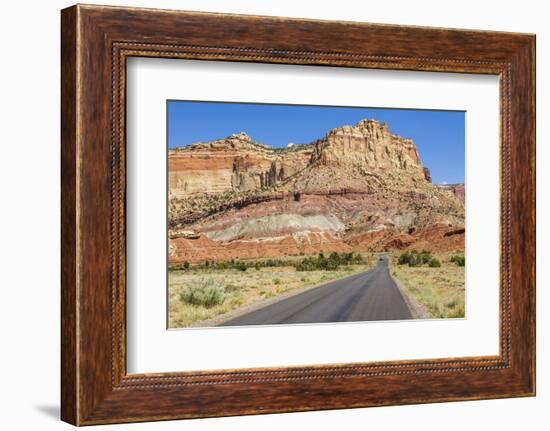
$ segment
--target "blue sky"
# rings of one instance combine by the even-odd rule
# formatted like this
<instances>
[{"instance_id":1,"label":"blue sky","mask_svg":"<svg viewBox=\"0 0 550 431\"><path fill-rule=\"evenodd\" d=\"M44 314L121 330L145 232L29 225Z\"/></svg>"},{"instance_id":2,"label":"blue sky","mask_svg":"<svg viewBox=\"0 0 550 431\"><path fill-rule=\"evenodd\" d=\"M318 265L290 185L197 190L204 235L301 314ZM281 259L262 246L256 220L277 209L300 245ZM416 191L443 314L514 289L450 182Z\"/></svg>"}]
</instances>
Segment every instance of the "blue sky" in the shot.
<instances>
[{"instance_id":1,"label":"blue sky","mask_svg":"<svg viewBox=\"0 0 550 431\"><path fill-rule=\"evenodd\" d=\"M299 143L308 143L324 136L329 129L345 125L353 125L362 119L368 118L387 123L391 132L401 136L413 139L419 151L423 165L429 168L434 183L463 183L465 172L465 113L460 111L413 110L295 105L254 104L182 101L168 101L168 144L169 148L185 146L195 142L215 140L243 131L257 141L276 147L286 147L290 142Z\"/></svg>"}]
</instances>

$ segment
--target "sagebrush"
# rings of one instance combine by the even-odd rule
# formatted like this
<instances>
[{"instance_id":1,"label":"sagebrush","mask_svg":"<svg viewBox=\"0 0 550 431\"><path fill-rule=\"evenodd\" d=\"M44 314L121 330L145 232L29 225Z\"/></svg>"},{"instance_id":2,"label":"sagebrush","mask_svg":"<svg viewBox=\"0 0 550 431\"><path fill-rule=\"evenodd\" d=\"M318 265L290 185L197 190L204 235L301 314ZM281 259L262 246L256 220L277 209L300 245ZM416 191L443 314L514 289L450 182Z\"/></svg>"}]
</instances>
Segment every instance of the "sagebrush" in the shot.
<instances>
[{"instance_id":1,"label":"sagebrush","mask_svg":"<svg viewBox=\"0 0 550 431\"><path fill-rule=\"evenodd\" d=\"M218 284L213 278L202 278L191 281L187 289L180 293L180 300L194 305L201 305L207 307L211 307L215 305L223 304L225 297L225 286Z\"/></svg>"}]
</instances>

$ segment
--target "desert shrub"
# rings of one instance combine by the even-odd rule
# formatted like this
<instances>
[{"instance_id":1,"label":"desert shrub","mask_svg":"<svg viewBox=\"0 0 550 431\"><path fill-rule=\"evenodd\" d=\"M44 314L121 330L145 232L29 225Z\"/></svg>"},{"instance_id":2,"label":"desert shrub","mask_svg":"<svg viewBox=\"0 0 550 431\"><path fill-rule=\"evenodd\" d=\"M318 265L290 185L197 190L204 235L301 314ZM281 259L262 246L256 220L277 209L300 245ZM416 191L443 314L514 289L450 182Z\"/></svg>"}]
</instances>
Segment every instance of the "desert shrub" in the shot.
<instances>
[{"instance_id":1,"label":"desert shrub","mask_svg":"<svg viewBox=\"0 0 550 431\"><path fill-rule=\"evenodd\" d=\"M421 264L428 264L431 262L432 258L431 252L424 250L418 255L421 262Z\"/></svg>"},{"instance_id":2,"label":"desert shrub","mask_svg":"<svg viewBox=\"0 0 550 431\"><path fill-rule=\"evenodd\" d=\"M441 265L440 261L436 258L434 257L433 259L432 257L428 264L430 268L431 267L433 268L440 267L441 267Z\"/></svg>"},{"instance_id":3,"label":"desert shrub","mask_svg":"<svg viewBox=\"0 0 550 431\"><path fill-rule=\"evenodd\" d=\"M275 285L279 285L281 282L282 281L278 278L274 278L272 281Z\"/></svg>"},{"instance_id":4,"label":"desert shrub","mask_svg":"<svg viewBox=\"0 0 550 431\"><path fill-rule=\"evenodd\" d=\"M323 255L323 257L308 257L300 261L295 267L297 271L313 271L321 269L325 269L326 265L326 260Z\"/></svg>"},{"instance_id":5,"label":"desert shrub","mask_svg":"<svg viewBox=\"0 0 550 431\"><path fill-rule=\"evenodd\" d=\"M344 264L349 264L353 261L354 257L354 253L352 252L348 253L342 253L341 258Z\"/></svg>"},{"instance_id":6,"label":"desert shrub","mask_svg":"<svg viewBox=\"0 0 550 431\"><path fill-rule=\"evenodd\" d=\"M329 259L328 258L324 264L324 268L322 269L329 270L337 270L339 267L339 263L333 260Z\"/></svg>"},{"instance_id":7,"label":"desert shrub","mask_svg":"<svg viewBox=\"0 0 550 431\"><path fill-rule=\"evenodd\" d=\"M337 266L345 261L345 259L340 257L340 255L336 252L332 252L329 256L328 260Z\"/></svg>"},{"instance_id":8,"label":"desert shrub","mask_svg":"<svg viewBox=\"0 0 550 431\"><path fill-rule=\"evenodd\" d=\"M448 301L444 304L446 308L452 309L458 306L459 305L459 301L458 298L452 298L452 299Z\"/></svg>"},{"instance_id":9,"label":"desert shrub","mask_svg":"<svg viewBox=\"0 0 550 431\"><path fill-rule=\"evenodd\" d=\"M200 305L206 307L210 307L224 303L225 297L225 289L223 285L216 284L215 280L211 278L201 278L191 281L189 288L180 294L180 300L195 305Z\"/></svg>"},{"instance_id":10,"label":"desert shrub","mask_svg":"<svg viewBox=\"0 0 550 431\"><path fill-rule=\"evenodd\" d=\"M461 318L465 317L465 310L464 303L460 303L456 302L452 307L449 307L447 317L450 318Z\"/></svg>"},{"instance_id":11,"label":"desert shrub","mask_svg":"<svg viewBox=\"0 0 550 431\"><path fill-rule=\"evenodd\" d=\"M183 268L185 269L189 269L190 264L188 263L190 262L186 261L183 263Z\"/></svg>"},{"instance_id":12,"label":"desert shrub","mask_svg":"<svg viewBox=\"0 0 550 431\"><path fill-rule=\"evenodd\" d=\"M235 269L239 270L240 271L246 271L248 267L247 264L241 261L239 261L234 265Z\"/></svg>"},{"instance_id":13,"label":"desert shrub","mask_svg":"<svg viewBox=\"0 0 550 431\"><path fill-rule=\"evenodd\" d=\"M398 264L402 265L407 264L411 267L415 267L424 265L428 264L432 261L433 257L430 251L424 250L420 252L415 250L411 250L413 251L406 252L402 254L398 258Z\"/></svg>"},{"instance_id":14,"label":"desert shrub","mask_svg":"<svg viewBox=\"0 0 550 431\"><path fill-rule=\"evenodd\" d=\"M410 259L411 255L409 252L405 252L400 255L398 259L398 264L402 265L404 264L408 264Z\"/></svg>"},{"instance_id":15,"label":"desert shrub","mask_svg":"<svg viewBox=\"0 0 550 431\"><path fill-rule=\"evenodd\" d=\"M287 265L287 264L284 260L278 259L269 259L267 260L258 262L260 266L265 267L279 267Z\"/></svg>"},{"instance_id":16,"label":"desert shrub","mask_svg":"<svg viewBox=\"0 0 550 431\"><path fill-rule=\"evenodd\" d=\"M317 259L315 258L309 257L303 259L298 263L294 266L297 271L312 271L318 269Z\"/></svg>"},{"instance_id":17,"label":"desert shrub","mask_svg":"<svg viewBox=\"0 0 550 431\"><path fill-rule=\"evenodd\" d=\"M465 256L463 255L453 255L450 260L453 264L454 263L458 266L465 266Z\"/></svg>"},{"instance_id":18,"label":"desert shrub","mask_svg":"<svg viewBox=\"0 0 550 431\"><path fill-rule=\"evenodd\" d=\"M363 263L363 258L360 254L332 252L327 258L322 252L317 257L309 256L294 264L296 271L302 271L327 270L337 270L341 266L346 265L359 264Z\"/></svg>"},{"instance_id":19,"label":"desert shrub","mask_svg":"<svg viewBox=\"0 0 550 431\"><path fill-rule=\"evenodd\" d=\"M340 266L345 265L361 264L364 263L363 257L358 253L344 253L332 252L327 258L322 252L315 256L305 257L299 261L292 262L284 259L275 259L271 258L266 260L250 261L241 261L232 259L228 261L207 261L197 265L198 269L222 270L231 269L235 269L243 272L250 268L254 268L259 271L262 268L273 267L294 266L297 271L332 270L337 270ZM183 269L182 264L176 266L172 266L171 269Z\"/></svg>"},{"instance_id":20,"label":"desert shrub","mask_svg":"<svg viewBox=\"0 0 550 431\"><path fill-rule=\"evenodd\" d=\"M189 268L189 264L190 263L184 262L185 263L171 264L169 266L169 270L174 270L179 271L184 270ZM187 263L187 267L185 264Z\"/></svg>"},{"instance_id":21,"label":"desert shrub","mask_svg":"<svg viewBox=\"0 0 550 431\"><path fill-rule=\"evenodd\" d=\"M418 260L416 254L409 259L408 266L411 267L416 267L420 266L420 262Z\"/></svg>"},{"instance_id":22,"label":"desert shrub","mask_svg":"<svg viewBox=\"0 0 550 431\"><path fill-rule=\"evenodd\" d=\"M421 266L423 262L422 259L421 255L420 255L415 252L416 253L411 253L408 262L408 266L411 267L416 267Z\"/></svg>"}]
</instances>

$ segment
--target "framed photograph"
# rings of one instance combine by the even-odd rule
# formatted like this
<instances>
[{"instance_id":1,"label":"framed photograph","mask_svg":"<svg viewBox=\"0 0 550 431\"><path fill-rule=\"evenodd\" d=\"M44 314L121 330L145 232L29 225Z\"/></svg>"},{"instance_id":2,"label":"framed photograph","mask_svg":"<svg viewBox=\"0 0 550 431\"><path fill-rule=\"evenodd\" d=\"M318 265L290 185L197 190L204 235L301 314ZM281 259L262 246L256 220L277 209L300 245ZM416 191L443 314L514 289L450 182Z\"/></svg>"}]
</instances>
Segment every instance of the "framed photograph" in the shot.
<instances>
[{"instance_id":1,"label":"framed photograph","mask_svg":"<svg viewBox=\"0 0 550 431\"><path fill-rule=\"evenodd\" d=\"M528 396L535 395L535 35L81 5L62 10L62 287L62 420L82 425Z\"/></svg>"},{"instance_id":2,"label":"framed photograph","mask_svg":"<svg viewBox=\"0 0 550 431\"><path fill-rule=\"evenodd\" d=\"M167 107L168 129L168 328L327 323L465 317L465 169L465 111L456 111L212 102L170 100ZM396 128L413 139L394 134ZM431 171L420 159L433 162Z\"/></svg>"}]
</instances>

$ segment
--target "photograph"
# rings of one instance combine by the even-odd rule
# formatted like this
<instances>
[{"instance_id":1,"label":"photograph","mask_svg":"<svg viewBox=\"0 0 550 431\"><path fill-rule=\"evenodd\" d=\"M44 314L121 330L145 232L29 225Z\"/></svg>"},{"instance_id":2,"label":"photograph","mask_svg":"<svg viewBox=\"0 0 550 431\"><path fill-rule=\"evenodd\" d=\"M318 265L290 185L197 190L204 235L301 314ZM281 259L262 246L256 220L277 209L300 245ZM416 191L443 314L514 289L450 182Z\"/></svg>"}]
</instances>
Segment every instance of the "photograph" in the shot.
<instances>
[{"instance_id":1,"label":"photograph","mask_svg":"<svg viewBox=\"0 0 550 431\"><path fill-rule=\"evenodd\" d=\"M167 206L168 328L235 326L465 318L465 111L454 111L168 100L167 105Z\"/></svg>"}]
</instances>

